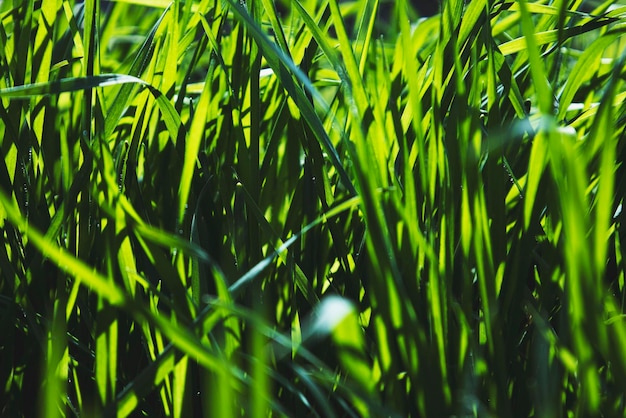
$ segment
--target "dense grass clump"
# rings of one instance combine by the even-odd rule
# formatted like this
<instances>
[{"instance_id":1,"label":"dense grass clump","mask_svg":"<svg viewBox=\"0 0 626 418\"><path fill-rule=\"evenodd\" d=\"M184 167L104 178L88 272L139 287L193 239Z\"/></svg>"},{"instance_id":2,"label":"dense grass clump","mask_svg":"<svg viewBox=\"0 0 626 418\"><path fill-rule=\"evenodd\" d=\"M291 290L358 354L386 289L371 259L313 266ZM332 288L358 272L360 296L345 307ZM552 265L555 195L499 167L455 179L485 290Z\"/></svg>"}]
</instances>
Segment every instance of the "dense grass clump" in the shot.
<instances>
[{"instance_id":1,"label":"dense grass clump","mask_svg":"<svg viewBox=\"0 0 626 418\"><path fill-rule=\"evenodd\" d=\"M610 2L448 0L433 17L421 18L415 3L368 0L296 0L275 4L272 0L124 1L36 1L0 2L0 372L2 416L345 417L553 417L624 416L626 408L625 231L626 84L626 8Z\"/></svg>"}]
</instances>

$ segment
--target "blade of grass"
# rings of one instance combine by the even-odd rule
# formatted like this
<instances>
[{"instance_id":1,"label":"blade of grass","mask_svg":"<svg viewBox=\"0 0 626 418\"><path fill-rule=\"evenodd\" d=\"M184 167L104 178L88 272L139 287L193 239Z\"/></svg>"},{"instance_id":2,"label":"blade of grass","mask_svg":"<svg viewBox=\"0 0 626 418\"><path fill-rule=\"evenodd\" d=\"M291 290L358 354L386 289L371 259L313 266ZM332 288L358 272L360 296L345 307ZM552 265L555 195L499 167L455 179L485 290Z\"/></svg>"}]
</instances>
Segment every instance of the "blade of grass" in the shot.
<instances>
[{"instance_id":1,"label":"blade of grass","mask_svg":"<svg viewBox=\"0 0 626 418\"><path fill-rule=\"evenodd\" d=\"M272 43L242 7L231 0L227 0L238 19L244 23L259 46L262 54L285 89L301 111L304 118L309 125L324 148L338 173L344 186L352 195L356 195L356 191L343 165L335 148L327 134L311 103L301 88L295 84L292 75L303 85L305 90L324 111L329 107L307 77L297 67L292 60Z\"/></svg>"}]
</instances>

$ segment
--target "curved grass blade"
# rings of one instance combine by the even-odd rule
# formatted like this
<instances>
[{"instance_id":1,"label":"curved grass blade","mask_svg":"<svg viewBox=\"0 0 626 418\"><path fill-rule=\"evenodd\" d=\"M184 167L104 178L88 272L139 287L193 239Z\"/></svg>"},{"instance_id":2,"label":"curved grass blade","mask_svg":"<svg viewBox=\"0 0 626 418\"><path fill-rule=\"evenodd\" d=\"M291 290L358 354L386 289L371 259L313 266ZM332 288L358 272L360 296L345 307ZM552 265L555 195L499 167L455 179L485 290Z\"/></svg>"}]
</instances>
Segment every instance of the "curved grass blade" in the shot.
<instances>
[{"instance_id":1,"label":"curved grass blade","mask_svg":"<svg viewBox=\"0 0 626 418\"><path fill-rule=\"evenodd\" d=\"M24 99L37 96L52 95L63 93L81 91L100 87L104 87L125 84L137 84L148 89L155 98L158 105L162 113L163 118L169 133L172 138L178 138L184 131L184 127L178 113L168 99L157 89L148 83L137 77L121 74L102 74L93 76L70 78L63 79L42 83L37 83L12 87L0 90L0 97L14 99Z\"/></svg>"},{"instance_id":2,"label":"curved grass blade","mask_svg":"<svg viewBox=\"0 0 626 418\"><path fill-rule=\"evenodd\" d=\"M356 190L345 169L337 151L330 139L310 100L306 95L304 89L327 114L329 106L321 95L308 78L284 52L271 42L248 13L243 6L234 2L234 0L226 0L237 19L245 25L259 46L262 54L278 79L297 105L303 117L321 143L338 173L344 186L353 196L357 194ZM294 83L293 76L302 84L303 88Z\"/></svg>"},{"instance_id":3,"label":"curved grass blade","mask_svg":"<svg viewBox=\"0 0 626 418\"><path fill-rule=\"evenodd\" d=\"M76 258L64 249L56 245L50 241L28 224L28 220L22 216L19 210L5 194L3 191L0 191L0 203L4 208L8 220L14 225L40 250L43 255L56 264L63 270L77 279L82 282L109 302L111 305L118 306L124 305L128 303L127 296L123 291L89 267L83 262Z\"/></svg>"},{"instance_id":4,"label":"curved grass blade","mask_svg":"<svg viewBox=\"0 0 626 418\"><path fill-rule=\"evenodd\" d=\"M591 44L583 53L576 63L574 67L570 72L562 91L559 102L560 106L558 116L558 120L563 119L579 88L593 77L601 62L600 62L605 49L626 33L626 27L622 26L613 28Z\"/></svg>"},{"instance_id":5,"label":"curved grass blade","mask_svg":"<svg viewBox=\"0 0 626 418\"><path fill-rule=\"evenodd\" d=\"M180 327L168 317L156 313L145 306L130 299L129 295L117 285L71 254L66 250L47 239L33 227L28 225L28 220L24 218L3 191L0 191L0 202L5 208L7 218L44 256L78 281L91 289L113 306L119 307L125 310L139 322L147 321L162 332L179 350L195 359L201 365L220 374L232 375L240 381L243 377L241 373L225 363L220 359L189 329Z\"/></svg>"},{"instance_id":6,"label":"curved grass blade","mask_svg":"<svg viewBox=\"0 0 626 418\"><path fill-rule=\"evenodd\" d=\"M535 45L540 46L565 40L584 34L615 23L617 19L609 18L595 19L590 22L587 22L579 26L575 26L567 28L544 31L534 33ZM502 44L499 47L503 55L507 56L524 50L528 47L526 35Z\"/></svg>"},{"instance_id":7,"label":"curved grass blade","mask_svg":"<svg viewBox=\"0 0 626 418\"><path fill-rule=\"evenodd\" d=\"M170 2L154 25L143 43L139 49L134 59L128 72L128 76L140 77L147 67L150 59L154 52L154 39L156 34L169 10L171 4ZM109 107L105 120L104 137L106 139L112 134L120 119L131 97L135 86L131 83L124 83Z\"/></svg>"}]
</instances>

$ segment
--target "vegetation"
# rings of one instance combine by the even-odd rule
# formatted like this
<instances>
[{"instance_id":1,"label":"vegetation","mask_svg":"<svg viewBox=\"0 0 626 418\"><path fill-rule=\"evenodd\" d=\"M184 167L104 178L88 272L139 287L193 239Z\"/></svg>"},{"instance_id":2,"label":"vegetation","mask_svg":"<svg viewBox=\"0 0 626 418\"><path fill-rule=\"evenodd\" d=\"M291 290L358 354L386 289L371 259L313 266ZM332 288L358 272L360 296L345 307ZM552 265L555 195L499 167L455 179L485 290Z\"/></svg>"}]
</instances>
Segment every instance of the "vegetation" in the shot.
<instances>
[{"instance_id":1,"label":"vegetation","mask_svg":"<svg viewBox=\"0 0 626 418\"><path fill-rule=\"evenodd\" d=\"M378 20L378 0L293 0L281 15L272 0L106 1L25 0L0 2L0 232L0 367L2 416L198 416L441 417L445 416L544 417L624 416L626 408L625 239L626 77L626 8L605 3L456 0L445 1L440 14L421 20L405 0L400 0L388 22Z\"/></svg>"}]
</instances>

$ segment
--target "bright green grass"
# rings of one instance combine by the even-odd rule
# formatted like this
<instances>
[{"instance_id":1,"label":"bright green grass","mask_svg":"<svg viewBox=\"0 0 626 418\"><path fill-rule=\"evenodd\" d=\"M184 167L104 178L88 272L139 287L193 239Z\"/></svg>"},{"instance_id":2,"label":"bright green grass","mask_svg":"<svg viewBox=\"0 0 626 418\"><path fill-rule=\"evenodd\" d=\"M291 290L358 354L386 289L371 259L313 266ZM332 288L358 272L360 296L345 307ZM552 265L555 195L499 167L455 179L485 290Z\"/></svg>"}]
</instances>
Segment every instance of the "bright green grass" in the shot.
<instances>
[{"instance_id":1,"label":"bright green grass","mask_svg":"<svg viewBox=\"0 0 626 418\"><path fill-rule=\"evenodd\" d=\"M624 228L626 113L626 8L575 1L536 2L449 1L438 16L411 24L401 12L381 37L377 1L293 0L289 16L277 16L271 0L251 1L244 8L235 0L83 2L0 2L0 230L3 238L0 253L0 416L344 417L373 416L613 417L626 415L626 358Z\"/></svg>"}]
</instances>

